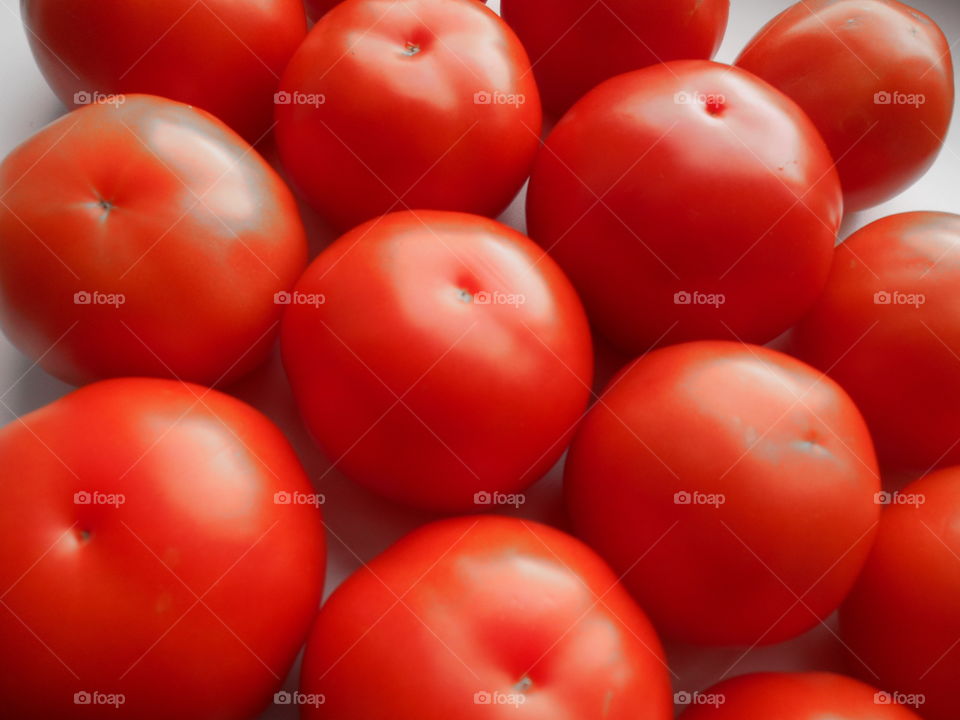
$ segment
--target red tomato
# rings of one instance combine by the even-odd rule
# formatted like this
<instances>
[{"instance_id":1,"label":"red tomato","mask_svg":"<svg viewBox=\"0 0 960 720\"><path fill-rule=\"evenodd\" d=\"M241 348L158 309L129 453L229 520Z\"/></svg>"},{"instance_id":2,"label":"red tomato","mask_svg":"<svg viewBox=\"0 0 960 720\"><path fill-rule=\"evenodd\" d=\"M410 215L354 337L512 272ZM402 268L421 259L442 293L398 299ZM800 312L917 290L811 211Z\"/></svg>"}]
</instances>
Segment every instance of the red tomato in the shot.
<instances>
[{"instance_id":1,"label":"red tomato","mask_svg":"<svg viewBox=\"0 0 960 720\"><path fill-rule=\"evenodd\" d=\"M13 151L0 167L0 324L11 341L50 373L75 384L116 375L168 375L207 384L230 381L260 363L269 350L281 312L274 295L289 289L306 263L306 239L293 196L270 166L245 142L210 115L178 103L149 96L127 96L112 104L92 105L56 120Z\"/></svg>"},{"instance_id":2,"label":"red tomato","mask_svg":"<svg viewBox=\"0 0 960 720\"><path fill-rule=\"evenodd\" d=\"M609 80L589 93L556 125L536 163L526 200L529 234L552 254L574 282L597 329L625 351L639 355L657 343L712 338L767 342L791 326L815 300L826 279L842 212L841 189L828 151L811 123L791 100L745 71L705 61L679 61L629 73Z\"/></svg>"},{"instance_id":3,"label":"red tomato","mask_svg":"<svg viewBox=\"0 0 960 720\"><path fill-rule=\"evenodd\" d=\"M335 6L341 3L344 0L306 0L305 2L307 13L309 18L316 20ZM478 0L484 2L487 0Z\"/></svg>"},{"instance_id":4,"label":"red tomato","mask_svg":"<svg viewBox=\"0 0 960 720\"><path fill-rule=\"evenodd\" d=\"M930 720L956 720L960 715L960 697L957 693L957 679L960 674L960 525L960 467L940 470L905 487L901 492L887 495L888 508L884 512L875 544L857 584L840 611L840 634L852 653L851 667L901 698L924 701L919 711Z\"/></svg>"},{"instance_id":5,"label":"red tomato","mask_svg":"<svg viewBox=\"0 0 960 720\"><path fill-rule=\"evenodd\" d=\"M4 590L0 611L0 692L7 717L32 718L249 719L263 709L293 661L319 602L325 566L323 526L308 479L281 431L254 409L226 395L197 386L156 379L116 379L87 386L0 429L0 585Z\"/></svg>"},{"instance_id":6,"label":"red tomato","mask_svg":"<svg viewBox=\"0 0 960 720\"><path fill-rule=\"evenodd\" d=\"M799 673L757 673L740 676L721 683L701 693L688 694L693 705L681 715L681 720L744 720L748 719L793 720L920 720L920 716L911 710L894 702L894 697L843 675L821 672Z\"/></svg>"},{"instance_id":7,"label":"red tomato","mask_svg":"<svg viewBox=\"0 0 960 720\"><path fill-rule=\"evenodd\" d=\"M508 205L527 177L539 143L541 112L538 93L525 53L518 39L497 15L475 0L357 0L339 5L316 24L284 73L277 105L277 140L283 164L308 201L336 226L345 229L392 210L431 208L496 215Z\"/></svg>"},{"instance_id":8,"label":"red tomato","mask_svg":"<svg viewBox=\"0 0 960 720\"><path fill-rule=\"evenodd\" d=\"M390 498L410 505L453 511L497 501L496 493L515 494L537 479L557 460L587 403L592 375L591 341L584 313L572 287L550 258L520 233L487 218L439 211L393 213L363 225L341 237L311 264L297 286L283 320L282 343L284 364L306 424L328 457L348 476Z\"/></svg>"},{"instance_id":9,"label":"red tomato","mask_svg":"<svg viewBox=\"0 0 960 720\"><path fill-rule=\"evenodd\" d=\"M22 15L32 51L48 84L67 107L93 103L106 94L149 93L192 104L211 112L253 143L270 130L274 95L280 74L307 32L302 0L172 0L132 2L128 0L21 0Z\"/></svg>"},{"instance_id":10,"label":"red tomato","mask_svg":"<svg viewBox=\"0 0 960 720\"><path fill-rule=\"evenodd\" d=\"M306 696L302 715L305 719L368 720L388 717L392 720L471 720L479 718L538 720L668 720L673 717L670 687L660 643L642 610L631 600L607 566L586 546L562 532L538 523L490 515L458 518L429 524L411 533L349 578L329 599L318 616L305 651L300 687Z\"/></svg>"},{"instance_id":11,"label":"red tomato","mask_svg":"<svg viewBox=\"0 0 960 720\"><path fill-rule=\"evenodd\" d=\"M637 360L616 377L581 424L568 455L565 473L567 504L577 533L610 562L662 632L686 642L723 645L748 645L776 642L802 633L830 614L846 595L866 557L879 513L874 494L881 488L867 427L851 400L833 381L793 358L771 350L728 342L704 341L663 348Z\"/></svg>"},{"instance_id":12,"label":"red tomato","mask_svg":"<svg viewBox=\"0 0 960 720\"><path fill-rule=\"evenodd\" d=\"M881 203L904 190L926 172L938 155L950 124L954 100L954 83L950 47L940 28L931 18L896 0L802 0L776 17L748 44L736 64L762 77L799 103L817 126L836 160L847 208L853 211Z\"/></svg>"},{"instance_id":13,"label":"red tomato","mask_svg":"<svg viewBox=\"0 0 960 720\"><path fill-rule=\"evenodd\" d=\"M836 251L836 259L824 294L793 334L793 351L803 359L826 371L852 395L869 423L882 462L892 468L924 471L932 467L960 463L960 359L960 310L955 299L960 280L960 216L930 212L915 212L891 216L874 222L851 236Z\"/></svg>"},{"instance_id":14,"label":"red tomato","mask_svg":"<svg viewBox=\"0 0 960 720\"><path fill-rule=\"evenodd\" d=\"M730 0L606 0L597 4L578 0L501 0L501 13L522 41L530 57L545 107L554 114L562 114L581 96L604 80L626 72L666 61L691 58L710 59L719 47L726 29Z\"/></svg>"}]
</instances>

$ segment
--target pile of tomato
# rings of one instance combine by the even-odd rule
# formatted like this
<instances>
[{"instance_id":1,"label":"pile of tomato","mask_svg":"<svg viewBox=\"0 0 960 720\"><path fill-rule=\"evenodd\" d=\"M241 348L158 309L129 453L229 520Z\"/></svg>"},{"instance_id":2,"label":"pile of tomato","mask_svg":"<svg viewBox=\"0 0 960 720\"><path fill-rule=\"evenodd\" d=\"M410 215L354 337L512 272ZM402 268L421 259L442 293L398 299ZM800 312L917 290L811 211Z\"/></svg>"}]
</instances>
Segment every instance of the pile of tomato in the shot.
<instances>
[{"instance_id":1,"label":"pile of tomato","mask_svg":"<svg viewBox=\"0 0 960 720\"><path fill-rule=\"evenodd\" d=\"M730 0L502 0L502 16L476 0L120 0L21 0L23 26L42 74L70 111L17 146L0 164L0 329L31 363L78 389L0 428L0 716L14 718L254 719L270 705L296 705L304 720L668 720L681 705L684 720L958 720L960 712L960 216L921 210L880 219L837 244L844 213L875 206L909 188L938 158L955 106L951 47L934 18L895 0L801 0L760 28L732 66L710 61L726 30ZM428 521L356 571L321 604L326 570L325 499L279 426L230 392L277 348L303 424L333 468L376 495L423 512ZM785 641L824 625L844 649L848 671L749 673L676 695L662 642L751 648ZM550 525L503 512L562 459L564 517ZM526 183L526 234L495 221ZM302 220L306 212L337 237L320 250ZM303 648L297 689L280 688Z\"/></svg>"}]
</instances>

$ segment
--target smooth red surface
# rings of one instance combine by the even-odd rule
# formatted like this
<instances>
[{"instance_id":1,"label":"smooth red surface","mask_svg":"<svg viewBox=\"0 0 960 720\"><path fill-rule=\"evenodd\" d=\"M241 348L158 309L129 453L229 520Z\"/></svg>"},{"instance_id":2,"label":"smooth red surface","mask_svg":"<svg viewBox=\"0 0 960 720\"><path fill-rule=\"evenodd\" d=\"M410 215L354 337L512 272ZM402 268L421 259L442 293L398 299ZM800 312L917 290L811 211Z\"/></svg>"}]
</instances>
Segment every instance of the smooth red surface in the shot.
<instances>
[{"instance_id":1,"label":"smooth red surface","mask_svg":"<svg viewBox=\"0 0 960 720\"><path fill-rule=\"evenodd\" d=\"M960 468L954 467L935 472L905 487L901 492L903 499L923 501L892 504L884 513L874 548L851 595L841 609L839 632L851 651L850 668L893 692L924 695L925 701L919 712L930 720L955 720L960 714L960 698L957 694L957 679L960 671L960 564Z\"/></svg>"},{"instance_id":2,"label":"smooth red surface","mask_svg":"<svg viewBox=\"0 0 960 720\"><path fill-rule=\"evenodd\" d=\"M282 162L306 200L342 231L391 210L427 208L466 211L495 217L508 205L526 179L539 143L541 116L539 96L523 47L510 29L494 12L475 0L357 0L337 5L316 24L284 73L280 91L289 94L290 103L277 105L277 138ZM505 102L518 95L516 103Z\"/></svg>"},{"instance_id":3,"label":"smooth red surface","mask_svg":"<svg viewBox=\"0 0 960 720\"><path fill-rule=\"evenodd\" d=\"M282 323L283 361L304 420L328 458L347 476L394 500L411 505L450 511L474 508L475 492L518 493L546 472L564 450L574 426L586 407L593 368L590 337L584 312L569 281L539 247L516 231L484 217L436 211L394 213L363 225L341 237L312 263L295 288L303 299L323 297L322 304L290 304ZM523 302L504 302L517 295Z\"/></svg>"},{"instance_id":4,"label":"smooth red surface","mask_svg":"<svg viewBox=\"0 0 960 720\"><path fill-rule=\"evenodd\" d=\"M313 493L309 481L285 438L267 418L237 399L198 386L157 379L119 379L89 385L0 429L0 585L4 590L0 607L0 688L5 717L44 720L51 718L220 719L249 720L266 706L294 660L319 602L325 567L323 524L316 506L275 503L275 492ZM120 707L74 703L75 692L124 693ZM124 504L76 503L77 492L125 495Z\"/></svg>"},{"instance_id":5,"label":"smooth red surface","mask_svg":"<svg viewBox=\"0 0 960 720\"><path fill-rule=\"evenodd\" d=\"M751 720L755 719L796 720L921 720L911 708L889 702L875 688L839 674L818 672L798 673L757 673L740 676L713 686L702 693L707 701L711 695L724 698L721 704L693 705L680 716L681 720Z\"/></svg>"},{"instance_id":6,"label":"smooth red surface","mask_svg":"<svg viewBox=\"0 0 960 720\"><path fill-rule=\"evenodd\" d=\"M191 104L209 111L254 143L272 128L273 96L283 69L306 34L306 20L302 0L95 0L21 0L22 15L32 50L43 75L62 102L73 108L76 93L149 93Z\"/></svg>"},{"instance_id":7,"label":"smooth red surface","mask_svg":"<svg viewBox=\"0 0 960 720\"><path fill-rule=\"evenodd\" d=\"M798 635L829 615L848 592L868 552L880 511L874 496L881 486L866 424L848 396L828 378L795 359L772 350L729 342L695 342L661 349L642 357L616 376L580 426L568 455L564 478L567 504L577 534L608 560L663 634L692 643L748 646L773 643Z\"/></svg>"},{"instance_id":8,"label":"smooth red surface","mask_svg":"<svg viewBox=\"0 0 960 720\"><path fill-rule=\"evenodd\" d=\"M939 153L951 122L954 100L954 79L950 46L934 19L897 0L805 0L788 8L759 31L737 60L737 65L762 77L799 103L816 125L836 159L847 208L853 211L878 204L904 191L927 171Z\"/></svg>"},{"instance_id":9,"label":"smooth red surface","mask_svg":"<svg viewBox=\"0 0 960 720\"><path fill-rule=\"evenodd\" d=\"M648 620L599 557L576 539L540 523L494 516L461 517L429 524L406 536L343 583L322 608L307 644L301 680L302 692L324 695L324 704L302 707L304 719L366 720L389 717L395 720L439 720L484 718L538 720L670 720L673 709L666 666L660 644ZM495 701L493 693L518 699L513 704ZM494 702L482 703L485 692Z\"/></svg>"},{"instance_id":10,"label":"smooth red surface","mask_svg":"<svg viewBox=\"0 0 960 720\"><path fill-rule=\"evenodd\" d=\"M535 165L527 197L527 217L530 236L548 250L572 278L597 329L629 354L641 354L655 344L714 338L765 343L791 326L813 304L826 279L843 208L840 187L828 150L803 112L786 96L742 70L704 61L678 61L618 76L591 91L556 125ZM678 293L724 296L724 303L678 304Z\"/></svg>"},{"instance_id":11,"label":"smooth red surface","mask_svg":"<svg viewBox=\"0 0 960 720\"><path fill-rule=\"evenodd\" d=\"M960 216L931 212L917 212L888 216L861 229L838 247L832 272L824 294L793 334L793 353L827 372L852 395L869 423L881 461L892 468L925 472L935 465L946 466L960 462L960 360L960 309L956 301L960 278Z\"/></svg>"},{"instance_id":12,"label":"smooth red surface","mask_svg":"<svg viewBox=\"0 0 960 720\"><path fill-rule=\"evenodd\" d=\"M308 17L314 20L318 19L324 14L337 5L344 1L342 0L305 0L305 4L307 11ZM484 2L487 0L478 0Z\"/></svg>"},{"instance_id":13,"label":"smooth red surface","mask_svg":"<svg viewBox=\"0 0 960 720\"><path fill-rule=\"evenodd\" d=\"M124 103L91 105L58 119L16 148L0 166L0 322L8 339L46 371L73 384L120 375L176 377L205 384L228 382L255 367L266 356L276 332L282 307L274 302L275 292L289 290L306 263L306 238L293 196L273 169L241 138L207 113L153 96L127 96ZM124 302L77 304L75 293L122 295Z\"/></svg>"},{"instance_id":14,"label":"smooth red surface","mask_svg":"<svg viewBox=\"0 0 960 720\"><path fill-rule=\"evenodd\" d=\"M719 47L726 29L730 0L606 0L600 4L573 0L501 0L501 11L504 18L516 32L527 50L542 94L544 107L554 114L562 114L579 98L602 81L619 74L662 62L681 59L710 59Z\"/></svg>"}]
</instances>

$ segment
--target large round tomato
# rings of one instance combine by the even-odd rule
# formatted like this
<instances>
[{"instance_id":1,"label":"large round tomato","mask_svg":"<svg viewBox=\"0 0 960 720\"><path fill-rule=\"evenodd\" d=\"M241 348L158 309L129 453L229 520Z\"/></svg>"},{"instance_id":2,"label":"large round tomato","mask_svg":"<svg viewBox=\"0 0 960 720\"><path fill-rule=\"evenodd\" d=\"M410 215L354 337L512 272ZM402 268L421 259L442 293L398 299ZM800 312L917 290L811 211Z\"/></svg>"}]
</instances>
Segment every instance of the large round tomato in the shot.
<instances>
[{"instance_id":1,"label":"large round tomato","mask_svg":"<svg viewBox=\"0 0 960 720\"><path fill-rule=\"evenodd\" d=\"M369 222L342 236L311 264L295 289L282 326L283 361L306 424L328 457L349 477L399 502L442 510L457 510L497 501L501 493L517 493L542 475L558 458L587 403L592 375L591 341L586 319L576 294L560 270L533 242L514 230L487 218L443 211L398 212Z\"/></svg>"},{"instance_id":2,"label":"large round tomato","mask_svg":"<svg viewBox=\"0 0 960 720\"><path fill-rule=\"evenodd\" d=\"M815 300L826 280L843 208L840 187L828 150L803 112L786 96L744 71L705 61L677 61L618 76L591 91L556 125L536 163L526 200L529 234L549 251L572 278L596 327L624 350L638 355L657 343L710 338L766 342L791 326Z\"/></svg>"},{"instance_id":3,"label":"large round tomato","mask_svg":"<svg viewBox=\"0 0 960 720\"><path fill-rule=\"evenodd\" d=\"M854 210L878 204L907 188L932 165L944 141L953 112L954 84L950 47L943 33L930 17L896 0L802 0L776 17L748 44L736 64L762 77L799 103L817 126L836 160L847 208Z\"/></svg>"},{"instance_id":4,"label":"large round tomato","mask_svg":"<svg viewBox=\"0 0 960 720\"><path fill-rule=\"evenodd\" d=\"M230 381L258 364L269 350L282 311L274 296L289 289L306 263L306 239L293 196L276 173L248 144L206 112L152 96L126 96L111 104L92 105L59 118L13 151L0 166L0 322L11 341L49 372L73 384L117 375L162 375L209 384Z\"/></svg>"},{"instance_id":5,"label":"large round tomato","mask_svg":"<svg viewBox=\"0 0 960 720\"><path fill-rule=\"evenodd\" d=\"M680 716L682 720L920 720L920 716L904 705L895 702L898 698L843 675L821 672L787 673L772 672L743 675L718 684L703 692L686 694L692 705Z\"/></svg>"},{"instance_id":6,"label":"large round tomato","mask_svg":"<svg viewBox=\"0 0 960 720\"><path fill-rule=\"evenodd\" d=\"M826 371L852 395L869 423L881 461L895 469L927 470L934 466L960 463L960 309L957 302L957 290L960 285L960 216L929 211L888 216L861 229L837 248L833 269L824 294L793 334L793 351L803 359Z\"/></svg>"},{"instance_id":7,"label":"large round tomato","mask_svg":"<svg viewBox=\"0 0 960 720\"><path fill-rule=\"evenodd\" d=\"M868 552L879 513L875 495L880 488L875 458L865 423L851 400L833 381L795 359L772 350L729 342L703 341L664 348L644 356L622 371L611 383L580 426L569 453L565 473L567 505L577 533L609 561L660 630L673 637L695 643L745 646L779 641L801 633L829 615L846 595Z\"/></svg>"},{"instance_id":8,"label":"large round tomato","mask_svg":"<svg viewBox=\"0 0 960 720\"><path fill-rule=\"evenodd\" d=\"M582 543L558 530L537 523L491 515L459 518L429 524L411 533L349 578L326 602L312 630L305 653L301 679L304 718L346 720L442 720L507 719L540 720L668 720L673 717L669 681L660 643L648 620L600 558Z\"/></svg>"},{"instance_id":9,"label":"large round tomato","mask_svg":"<svg viewBox=\"0 0 960 720\"><path fill-rule=\"evenodd\" d=\"M308 201L342 230L391 210L427 208L465 211L494 216L507 206L527 177L540 140L541 114L539 97L524 49L509 27L493 12L475 0L354 0L336 6L317 23L284 72L277 107L277 139L283 164Z\"/></svg>"},{"instance_id":10,"label":"large round tomato","mask_svg":"<svg viewBox=\"0 0 960 720\"><path fill-rule=\"evenodd\" d=\"M852 653L851 666L898 697L922 699L921 713L931 720L956 720L960 715L960 697L957 693L957 680L960 675L960 519L960 467L953 467L930 474L889 497L889 506L883 514L876 542L862 573L840 613L840 633Z\"/></svg>"},{"instance_id":11,"label":"large round tomato","mask_svg":"<svg viewBox=\"0 0 960 720\"><path fill-rule=\"evenodd\" d=\"M727 24L730 0L610 0L594 3L577 0L501 0L501 11L504 18L516 32L529 54L546 109L557 114L563 113L581 96L604 80L619 74L662 62L681 59L710 59L719 47Z\"/></svg>"},{"instance_id":12,"label":"large round tomato","mask_svg":"<svg viewBox=\"0 0 960 720\"><path fill-rule=\"evenodd\" d=\"M250 720L264 707L292 664L319 603L325 564L323 526L309 482L286 438L267 418L237 399L202 387L161 379L115 379L89 385L0 429L0 588L0 696L6 716L20 719L97 718Z\"/></svg>"},{"instance_id":13,"label":"large round tomato","mask_svg":"<svg viewBox=\"0 0 960 720\"><path fill-rule=\"evenodd\" d=\"M122 93L149 93L196 105L217 116L253 143L271 129L274 93L281 73L306 33L306 21L302 0L172 0L132 2L128 0L21 0L22 14L34 55L50 87L68 107L95 102L104 96Z\"/></svg>"}]
</instances>

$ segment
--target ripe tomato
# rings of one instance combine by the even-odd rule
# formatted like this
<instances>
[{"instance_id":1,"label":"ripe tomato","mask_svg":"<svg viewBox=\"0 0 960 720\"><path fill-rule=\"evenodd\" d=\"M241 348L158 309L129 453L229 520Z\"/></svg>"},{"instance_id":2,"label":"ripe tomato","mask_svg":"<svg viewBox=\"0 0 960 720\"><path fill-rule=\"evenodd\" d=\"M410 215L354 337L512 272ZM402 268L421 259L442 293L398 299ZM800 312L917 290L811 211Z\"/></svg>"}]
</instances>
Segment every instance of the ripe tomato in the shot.
<instances>
[{"instance_id":1,"label":"ripe tomato","mask_svg":"<svg viewBox=\"0 0 960 720\"><path fill-rule=\"evenodd\" d=\"M879 204L907 188L928 170L941 148L953 114L954 82L949 43L933 19L896 0L802 0L777 16L748 44L736 64L762 77L796 101L812 119L836 159L847 209L855 210Z\"/></svg>"},{"instance_id":2,"label":"ripe tomato","mask_svg":"<svg viewBox=\"0 0 960 720\"><path fill-rule=\"evenodd\" d=\"M316 20L335 6L341 3L344 0L306 0L305 4L307 12L309 18ZM486 0L477 0L484 3Z\"/></svg>"},{"instance_id":3,"label":"ripe tomato","mask_svg":"<svg viewBox=\"0 0 960 720\"><path fill-rule=\"evenodd\" d=\"M894 702L895 697L843 675L821 672L788 673L774 672L743 675L723 682L701 693L691 695L692 706L681 715L681 720L738 720L766 718L780 720L920 720L920 716L908 708Z\"/></svg>"},{"instance_id":4,"label":"ripe tomato","mask_svg":"<svg viewBox=\"0 0 960 720\"><path fill-rule=\"evenodd\" d=\"M173 376L206 384L234 379L259 363L269 351L281 313L274 294L289 290L306 263L306 239L293 196L276 173L244 141L207 113L167 100L149 96L125 96L113 104L94 104L56 120L13 151L0 167L0 324L11 341L50 373L75 384L117 375Z\"/></svg>"},{"instance_id":5,"label":"ripe tomato","mask_svg":"<svg viewBox=\"0 0 960 720\"><path fill-rule=\"evenodd\" d=\"M33 54L51 88L68 107L90 103L101 96L123 93L151 93L194 105L211 112L253 143L271 129L273 98L279 76L307 32L302 0L164 0L160 2L131 2L127 0L21 0L22 15Z\"/></svg>"},{"instance_id":6,"label":"ripe tomato","mask_svg":"<svg viewBox=\"0 0 960 720\"><path fill-rule=\"evenodd\" d=\"M577 533L610 562L662 633L688 642L723 645L773 643L799 634L829 615L846 595L868 552L879 513L874 494L881 489L867 427L851 400L833 381L795 359L772 350L729 342L703 341L664 348L644 356L622 371L610 384L578 429L564 469L567 504Z\"/></svg>"},{"instance_id":7,"label":"ripe tomato","mask_svg":"<svg viewBox=\"0 0 960 720\"><path fill-rule=\"evenodd\" d=\"M888 496L889 506L884 512L874 548L850 596L841 608L840 633L852 653L851 664L861 674L873 678L898 697L923 698L922 715L930 720L956 720L960 715L960 698L957 694L957 679L960 674L960 522L960 468L954 467L935 472L905 487L901 492Z\"/></svg>"},{"instance_id":8,"label":"ripe tomato","mask_svg":"<svg viewBox=\"0 0 960 720\"><path fill-rule=\"evenodd\" d=\"M585 315L572 287L554 263L535 244L516 231L487 218L440 211L398 212L369 222L344 235L315 260L298 283L282 324L283 361L302 414L317 443L347 476L398 502L450 512L496 501L496 493L515 494L540 477L557 460L587 403L592 375L591 341Z\"/></svg>"},{"instance_id":9,"label":"ripe tomato","mask_svg":"<svg viewBox=\"0 0 960 720\"><path fill-rule=\"evenodd\" d=\"M553 0L549 2L530 0L501 0L501 11L504 18L515 31L529 54L546 109L558 115L566 111L576 100L602 81L619 74L666 61L682 59L710 59L719 47L726 28L730 0L609 0L593 4L577 0Z\"/></svg>"},{"instance_id":10,"label":"ripe tomato","mask_svg":"<svg viewBox=\"0 0 960 720\"><path fill-rule=\"evenodd\" d=\"M960 463L960 359L960 310L956 302L956 290L960 282L960 216L930 212L914 212L885 217L858 231L837 248L832 273L823 295L793 335L793 353L827 372L849 392L868 420L882 463L892 468L924 471L934 466Z\"/></svg>"},{"instance_id":11,"label":"ripe tomato","mask_svg":"<svg viewBox=\"0 0 960 720\"><path fill-rule=\"evenodd\" d=\"M32 718L249 719L264 707L292 663L319 602L325 566L323 525L307 478L289 444L275 426L254 409L229 396L197 386L159 379L116 379L87 386L0 429L0 585L4 589L0 613L0 693L8 717Z\"/></svg>"},{"instance_id":12,"label":"ripe tomato","mask_svg":"<svg viewBox=\"0 0 960 720\"><path fill-rule=\"evenodd\" d=\"M784 95L744 71L705 61L678 61L618 76L591 91L555 126L536 162L526 199L529 234L552 254L574 282L597 329L625 351L638 355L657 343L712 338L767 342L791 326L815 300L826 279L842 212L841 189L827 148L801 110Z\"/></svg>"},{"instance_id":13,"label":"ripe tomato","mask_svg":"<svg viewBox=\"0 0 960 720\"><path fill-rule=\"evenodd\" d=\"M465 211L494 216L507 206L526 179L539 143L541 124L540 100L525 52L516 36L497 15L475 0L358 0L336 6L317 23L284 72L277 107L277 139L282 162L306 199L332 223L343 229L392 210L427 208Z\"/></svg>"},{"instance_id":14,"label":"ripe tomato","mask_svg":"<svg viewBox=\"0 0 960 720\"><path fill-rule=\"evenodd\" d=\"M408 535L349 578L325 603L310 634L300 681L308 702L302 710L305 719L367 720L388 717L394 720L552 719L579 720L667 720L673 716L670 687L660 643L648 620L600 558L583 544L556 529L528 521L491 515L457 518L429 524Z\"/></svg>"}]
</instances>

